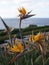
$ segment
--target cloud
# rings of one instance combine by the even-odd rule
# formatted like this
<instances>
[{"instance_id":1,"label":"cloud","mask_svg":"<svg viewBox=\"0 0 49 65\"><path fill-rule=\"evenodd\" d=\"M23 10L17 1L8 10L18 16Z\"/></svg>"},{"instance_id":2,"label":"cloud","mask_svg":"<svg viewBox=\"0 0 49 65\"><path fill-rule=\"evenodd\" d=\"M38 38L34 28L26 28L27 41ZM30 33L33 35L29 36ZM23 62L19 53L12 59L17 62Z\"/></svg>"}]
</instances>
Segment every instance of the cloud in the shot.
<instances>
[{"instance_id":1,"label":"cloud","mask_svg":"<svg viewBox=\"0 0 49 65\"><path fill-rule=\"evenodd\" d=\"M49 13L49 1L47 0L43 1L45 0L38 1L40 0L35 1L37 0L32 1L34 0L0 0L0 16L5 17L16 17L18 14L18 8L23 6L24 7L28 10L27 11L33 10L32 14L33 13L38 14L41 16L41 14L44 15L42 14L45 10L45 14L46 13ZM34 16L37 17L39 15ZM47 15L48 15L49 14L47 14Z\"/></svg>"},{"instance_id":2,"label":"cloud","mask_svg":"<svg viewBox=\"0 0 49 65\"><path fill-rule=\"evenodd\" d=\"M37 5L42 7L49 6L49 2L41 2Z\"/></svg>"}]
</instances>

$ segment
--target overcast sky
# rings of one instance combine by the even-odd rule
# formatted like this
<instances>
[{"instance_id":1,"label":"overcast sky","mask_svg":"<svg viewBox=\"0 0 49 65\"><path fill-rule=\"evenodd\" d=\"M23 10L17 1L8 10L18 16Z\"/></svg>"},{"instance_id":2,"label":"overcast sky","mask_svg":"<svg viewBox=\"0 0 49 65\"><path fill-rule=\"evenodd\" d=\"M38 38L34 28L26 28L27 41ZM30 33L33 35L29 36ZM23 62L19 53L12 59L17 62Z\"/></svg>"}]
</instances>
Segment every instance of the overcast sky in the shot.
<instances>
[{"instance_id":1,"label":"overcast sky","mask_svg":"<svg viewBox=\"0 0 49 65\"><path fill-rule=\"evenodd\" d=\"M18 10L18 8L23 6L24 7L25 7L27 11L28 11L32 10L32 14L33 13L37 15L33 17L39 18L37 17L44 18L49 18L49 0L0 0L0 16L2 16L4 18L10 18L17 17L19 13Z\"/></svg>"}]
</instances>

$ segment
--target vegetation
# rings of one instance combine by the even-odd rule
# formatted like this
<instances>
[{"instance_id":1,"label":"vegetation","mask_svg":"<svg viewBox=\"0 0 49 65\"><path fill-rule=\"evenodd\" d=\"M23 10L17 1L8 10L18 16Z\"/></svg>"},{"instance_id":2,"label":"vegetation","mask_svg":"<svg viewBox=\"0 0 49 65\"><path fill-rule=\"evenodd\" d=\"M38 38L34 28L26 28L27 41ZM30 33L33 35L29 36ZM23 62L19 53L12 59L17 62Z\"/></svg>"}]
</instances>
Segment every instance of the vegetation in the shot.
<instances>
[{"instance_id":1,"label":"vegetation","mask_svg":"<svg viewBox=\"0 0 49 65\"><path fill-rule=\"evenodd\" d=\"M23 37L24 35L28 35L32 34L32 30L34 33L35 34L39 32L39 31L42 32L49 32L49 26L41 26L33 25L29 25L29 26L23 29L22 30L23 35L22 33ZM6 32L2 32L5 30L0 30L0 43L3 43L4 41L4 40L8 39L8 36ZM16 34L17 37L20 38L19 33L19 29L14 29L11 33L13 38L14 34Z\"/></svg>"},{"instance_id":2,"label":"vegetation","mask_svg":"<svg viewBox=\"0 0 49 65\"><path fill-rule=\"evenodd\" d=\"M48 32L49 26L45 26L39 27L35 25L30 25L29 27L22 29L21 28L21 21L26 18L28 18L35 15L36 14L31 15L31 13L30 15L31 11L29 12L26 11L24 7L23 7L19 9L18 10L20 14L19 13L20 20L19 25L19 29L14 29L16 30L12 31L13 29L8 26L4 21L2 18L3 17L0 17L6 29L6 34L4 31L4 34L2 30L0 33L0 40L2 44L5 39L9 39L9 41L7 45L3 45L3 43L1 47L0 45L0 65L49 65L49 34L46 35L46 34L42 32ZM29 37L29 39L28 40L24 40L22 36L27 35L28 35L31 34ZM20 36L22 41L20 41L20 40L16 38L16 36L19 37ZM10 39L13 38L12 40ZM23 31L23 35L22 33Z\"/></svg>"},{"instance_id":3,"label":"vegetation","mask_svg":"<svg viewBox=\"0 0 49 65\"><path fill-rule=\"evenodd\" d=\"M28 38L30 39L25 42L26 43L27 42L26 46L27 45L29 46L27 47L24 48L24 47L20 41L15 41L18 42L18 45L15 45L14 43L13 47L9 46L8 45L8 49L6 46L4 50L3 48L1 49L0 50L0 65L7 65L5 64L10 65L21 65L19 64L24 65L40 65L38 64L43 65L49 65L49 38L46 42L44 39L46 38L42 35L44 34L39 32L37 35L34 36L30 35L32 36ZM31 37L32 37L32 38L31 39ZM33 37L34 37L34 38L33 39ZM33 41L34 41L34 42L33 43ZM42 49L42 50L41 51L41 49Z\"/></svg>"}]
</instances>

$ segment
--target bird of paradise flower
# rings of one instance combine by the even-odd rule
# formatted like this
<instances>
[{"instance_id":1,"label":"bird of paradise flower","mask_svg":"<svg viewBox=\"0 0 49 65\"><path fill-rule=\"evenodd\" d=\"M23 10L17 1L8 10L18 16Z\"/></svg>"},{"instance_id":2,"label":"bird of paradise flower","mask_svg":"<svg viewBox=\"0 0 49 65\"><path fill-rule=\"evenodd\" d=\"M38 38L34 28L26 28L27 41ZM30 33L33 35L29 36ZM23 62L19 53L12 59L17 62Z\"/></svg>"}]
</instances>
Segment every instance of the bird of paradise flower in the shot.
<instances>
[{"instance_id":1,"label":"bird of paradise flower","mask_svg":"<svg viewBox=\"0 0 49 65\"><path fill-rule=\"evenodd\" d=\"M42 41L44 38L44 36L40 31L37 35L33 36L31 35L29 39L30 42L32 42L32 41L37 44L38 44L39 47L41 51L42 56L43 64L44 65L44 54L45 56L44 51L44 47L42 43L44 42Z\"/></svg>"},{"instance_id":2,"label":"bird of paradise flower","mask_svg":"<svg viewBox=\"0 0 49 65\"><path fill-rule=\"evenodd\" d=\"M30 17L35 16L35 14L31 14L30 15L31 11L27 12L25 8L23 7L19 9L18 10L20 14L19 13L20 20L19 27L20 35L23 42L21 31L21 24L22 20L23 20ZM11 61L14 61L12 60L16 58L16 57L16 56L12 58ZM25 45L25 44L24 43L24 45ZM24 50L23 49L23 51L24 51ZM23 52L22 53L23 55ZM21 56L21 53L20 54ZM19 55L18 54L18 56L19 56Z\"/></svg>"},{"instance_id":3,"label":"bird of paradise flower","mask_svg":"<svg viewBox=\"0 0 49 65\"><path fill-rule=\"evenodd\" d=\"M20 19L19 28L19 30L21 34L21 24L22 20L23 20L30 17L35 16L35 14L30 14L31 12L30 10L28 13L24 7L21 8L18 9L18 10L20 14L19 15ZM21 38L22 38L22 36L20 33Z\"/></svg>"}]
</instances>

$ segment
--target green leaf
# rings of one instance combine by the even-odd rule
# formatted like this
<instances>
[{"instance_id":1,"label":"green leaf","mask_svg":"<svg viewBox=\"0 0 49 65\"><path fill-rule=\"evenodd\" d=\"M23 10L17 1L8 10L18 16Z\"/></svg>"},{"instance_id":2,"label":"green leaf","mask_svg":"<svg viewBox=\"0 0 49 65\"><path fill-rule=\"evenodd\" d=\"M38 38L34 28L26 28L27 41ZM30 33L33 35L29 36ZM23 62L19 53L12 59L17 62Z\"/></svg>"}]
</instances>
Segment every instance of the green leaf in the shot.
<instances>
[{"instance_id":1,"label":"green leaf","mask_svg":"<svg viewBox=\"0 0 49 65\"><path fill-rule=\"evenodd\" d=\"M45 62L44 65L49 65L49 56L48 58Z\"/></svg>"},{"instance_id":2,"label":"green leaf","mask_svg":"<svg viewBox=\"0 0 49 65\"><path fill-rule=\"evenodd\" d=\"M34 62L34 65L42 65L42 56L40 56L42 55L38 56Z\"/></svg>"}]
</instances>

